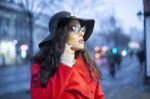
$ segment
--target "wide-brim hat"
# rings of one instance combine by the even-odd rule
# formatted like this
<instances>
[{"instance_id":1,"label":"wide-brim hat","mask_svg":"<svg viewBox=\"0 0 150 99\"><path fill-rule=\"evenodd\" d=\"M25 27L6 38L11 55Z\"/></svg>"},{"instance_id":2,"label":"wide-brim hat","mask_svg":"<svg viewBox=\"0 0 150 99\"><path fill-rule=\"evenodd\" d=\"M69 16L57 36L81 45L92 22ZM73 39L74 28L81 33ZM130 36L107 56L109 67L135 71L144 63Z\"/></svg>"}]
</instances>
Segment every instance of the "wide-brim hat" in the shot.
<instances>
[{"instance_id":1,"label":"wide-brim hat","mask_svg":"<svg viewBox=\"0 0 150 99\"><path fill-rule=\"evenodd\" d=\"M89 19L79 18L73 15L69 12L65 11L60 11L62 12L59 12L53 15L50 20L49 23L49 30L50 34L41 42L39 44L40 49L43 45L47 43L54 37L56 30L58 27L59 22L65 20L75 19L79 20L79 21L81 25L81 26L85 26L86 27L86 31L83 38L84 38L84 41L87 41L91 34L92 34L95 22L95 20L93 19Z\"/></svg>"}]
</instances>

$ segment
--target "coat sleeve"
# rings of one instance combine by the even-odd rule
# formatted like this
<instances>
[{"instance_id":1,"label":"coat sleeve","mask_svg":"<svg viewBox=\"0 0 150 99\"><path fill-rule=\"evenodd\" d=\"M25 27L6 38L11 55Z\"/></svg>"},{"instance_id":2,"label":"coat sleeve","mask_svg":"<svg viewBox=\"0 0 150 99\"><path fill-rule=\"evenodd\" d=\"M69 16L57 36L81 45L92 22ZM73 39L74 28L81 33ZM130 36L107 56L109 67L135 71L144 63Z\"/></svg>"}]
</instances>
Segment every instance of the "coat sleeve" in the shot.
<instances>
[{"instance_id":1,"label":"coat sleeve","mask_svg":"<svg viewBox=\"0 0 150 99\"><path fill-rule=\"evenodd\" d=\"M34 84L35 84L34 81L36 75L37 77L37 73L38 74L40 69L39 68L39 64L33 64L31 68L31 99L60 99L61 96L63 91L64 91L65 86L69 79L69 77L71 74L72 69L69 67L62 64L60 64L58 70L54 75L48 82L46 87L44 88L39 85L35 87Z\"/></svg>"},{"instance_id":2,"label":"coat sleeve","mask_svg":"<svg viewBox=\"0 0 150 99\"><path fill-rule=\"evenodd\" d=\"M95 93L95 99L104 99L104 93L100 85L100 84L97 83Z\"/></svg>"}]
</instances>

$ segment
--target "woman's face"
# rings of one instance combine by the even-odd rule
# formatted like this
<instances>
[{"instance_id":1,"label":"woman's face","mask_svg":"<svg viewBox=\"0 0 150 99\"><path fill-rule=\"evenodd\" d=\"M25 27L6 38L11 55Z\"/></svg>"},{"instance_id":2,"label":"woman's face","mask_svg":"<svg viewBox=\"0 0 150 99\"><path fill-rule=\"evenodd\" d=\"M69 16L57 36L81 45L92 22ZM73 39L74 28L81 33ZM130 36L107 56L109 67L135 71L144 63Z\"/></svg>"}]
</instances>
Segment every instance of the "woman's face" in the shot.
<instances>
[{"instance_id":1,"label":"woman's face","mask_svg":"<svg viewBox=\"0 0 150 99\"><path fill-rule=\"evenodd\" d=\"M85 32L85 28L83 27L81 27L80 22L77 20L71 20L69 23L68 27L67 28L68 35L68 39L67 43L72 46L71 49L75 51L79 50L84 48L84 41L83 37Z\"/></svg>"}]
</instances>

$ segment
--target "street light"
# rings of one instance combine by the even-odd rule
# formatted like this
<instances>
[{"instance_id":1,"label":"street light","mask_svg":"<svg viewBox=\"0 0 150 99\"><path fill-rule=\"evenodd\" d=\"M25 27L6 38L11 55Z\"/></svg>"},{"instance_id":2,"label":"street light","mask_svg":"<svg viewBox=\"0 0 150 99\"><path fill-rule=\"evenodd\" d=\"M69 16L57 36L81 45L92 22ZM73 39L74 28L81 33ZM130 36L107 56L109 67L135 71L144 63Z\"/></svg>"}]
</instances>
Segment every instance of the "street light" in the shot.
<instances>
[{"instance_id":1,"label":"street light","mask_svg":"<svg viewBox=\"0 0 150 99\"><path fill-rule=\"evenodd\" d=\"M138 19L141 21L142 21L143 14L142 11L138 11L140 12L137 12Z\"/></svg>"}]
</instances>

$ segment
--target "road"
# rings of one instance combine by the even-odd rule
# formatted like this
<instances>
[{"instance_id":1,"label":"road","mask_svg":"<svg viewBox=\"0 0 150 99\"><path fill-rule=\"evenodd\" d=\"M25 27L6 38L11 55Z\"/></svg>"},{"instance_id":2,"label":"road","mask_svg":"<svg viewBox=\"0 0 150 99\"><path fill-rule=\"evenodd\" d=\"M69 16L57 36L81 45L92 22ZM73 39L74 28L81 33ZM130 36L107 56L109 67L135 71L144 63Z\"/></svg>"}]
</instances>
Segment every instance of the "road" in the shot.
<instances>
[{"instance_id":1,"label":"road","mask_svg":"<svg viewBox=\"0 0 150 99\"><path fill-rule=\"evenodd\" d=\"M106 67L102 67L101 70L103 75L102 86L105 93L105 99L149 99L150 95L150 85L144 85L143 80L142 71L138 61L136 57L136 56L132 57L124 57L121 64L121 69L116 71L116 76L117 77L113 78L110 76Z\"/></svg>"},{"instance_id":2,"label":"road","mask_svg":"<svg viewBox=\"0 0 150 99\"><path fill-rule=\"evenodd\" d=\"M135 56L133 57L124 57L121 64L121 69L116 71L116 76L117 77L113 78L109 75L108 68L105 66L100 67L102 74L102 79L101 83L105 94L105 99L149 99L150 95L150 85L145 85L143 84L143 80L141 68L138 61L136 57ZM30 88L29 84L30 80L30 65L28 64L26 64L22 66L1 67L0 68L0 99L30 99L30 93L29 88Z\"/></svg>"}]
</instances>

